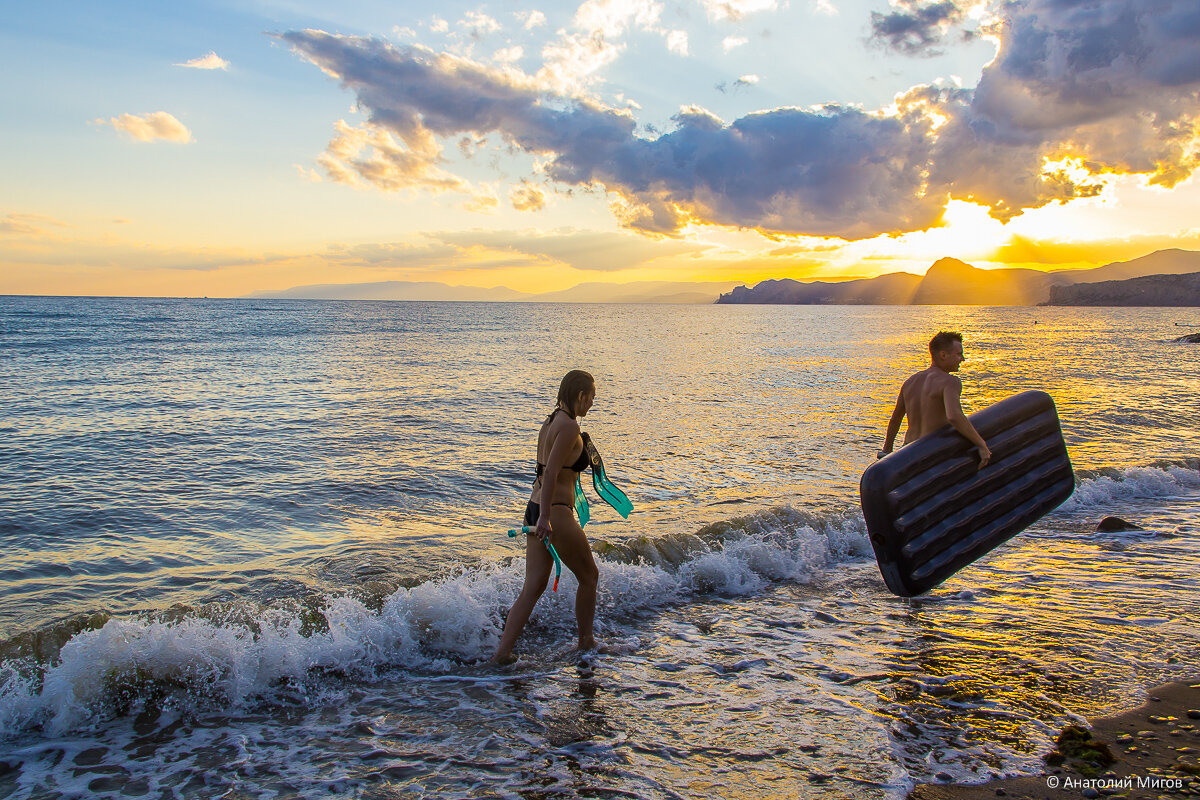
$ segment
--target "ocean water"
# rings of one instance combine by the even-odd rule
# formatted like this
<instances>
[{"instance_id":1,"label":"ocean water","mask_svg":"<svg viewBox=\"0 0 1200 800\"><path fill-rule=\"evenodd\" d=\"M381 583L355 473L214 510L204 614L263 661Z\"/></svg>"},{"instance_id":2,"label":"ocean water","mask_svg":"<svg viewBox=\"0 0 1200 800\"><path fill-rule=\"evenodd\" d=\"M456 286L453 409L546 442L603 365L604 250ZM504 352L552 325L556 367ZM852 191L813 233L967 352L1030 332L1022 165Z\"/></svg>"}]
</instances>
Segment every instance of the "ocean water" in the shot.
<instances>
[{"instance_id":1,"label":"ocean water","mask_svg":"<svg viewBox=\"0 0 1200 800\"><path fill-rule=\"evenodd\" d=\"M916 781L975 780L1038 769L1038 755L1066 721L1138 705L1147 685L1194 674L1200 642L1200 347L1169 342L1199 320L1182 309L667 306L7 298L0 308L0 797L702 797L898 798ZM1054 396L1077 474L1077 493L1060 509L922 599L892 597L878 575L857 504L858 477L877 451L901 379L925 365L924 343L941 327L965 333L964 406L970 411L1032 387ZM563 373L579 366L596 375L599 397L584 423L636 510L626 522L596 499L587 532L601 563L598 633L610 650L581 666L573 644L573 578L544 596L509 668L486 666L523 573L522 551L503 532L519 522L532 478L535 436ZM1112 513L1137 522L1144 531L1097 535L1094 523Z\"/></svg>"}]
</instances>

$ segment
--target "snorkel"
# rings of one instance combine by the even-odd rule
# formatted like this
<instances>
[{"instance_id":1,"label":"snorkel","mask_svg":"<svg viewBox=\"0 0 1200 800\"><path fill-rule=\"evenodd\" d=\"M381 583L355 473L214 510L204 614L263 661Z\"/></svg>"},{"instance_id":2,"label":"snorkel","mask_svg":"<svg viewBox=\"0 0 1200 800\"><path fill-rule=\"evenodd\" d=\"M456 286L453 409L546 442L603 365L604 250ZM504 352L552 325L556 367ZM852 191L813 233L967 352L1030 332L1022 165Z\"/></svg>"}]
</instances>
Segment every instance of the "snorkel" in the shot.
<instances>
[{"instance_id":1,"label":"snorkel","mask_svg":"<svg viewBox=\"0 0 1200 800\"><path fill-rule=\"evenodd\" d=\"M543 540L553 559L555 566L555 576L552 590L556 593L561 573L561 561L553 545L548 538ZM514 529L508 530L507 535L511 538L515 538L519 533L530 534L534 534L537 529L533 526L524 526L518 530Z\"/></svg>"}]
</instances>

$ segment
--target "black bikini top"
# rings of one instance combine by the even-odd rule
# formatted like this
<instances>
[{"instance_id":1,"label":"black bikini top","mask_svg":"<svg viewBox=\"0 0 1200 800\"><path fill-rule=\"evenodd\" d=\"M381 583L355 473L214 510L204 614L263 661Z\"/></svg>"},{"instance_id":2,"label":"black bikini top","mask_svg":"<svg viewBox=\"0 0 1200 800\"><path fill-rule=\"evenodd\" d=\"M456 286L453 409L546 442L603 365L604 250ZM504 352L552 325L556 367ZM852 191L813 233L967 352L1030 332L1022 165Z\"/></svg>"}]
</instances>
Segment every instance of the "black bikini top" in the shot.
<instances>
[{"instance_id":1,"label":"black bikini top","mask_svg":"<svg viewBox=\"0 0 1200 800\"><path fill-rule=\"evenodd\" d=\"M573 464L563 467L577 473L581 473L589 467L591 462L585 442L585 447L583 448L579 457ZM541 462L537 462L536 467L536 475L540 476L544 473L545 465ZM547 423L558 413L564 409L556 407L554 411L547 417Z\"/></svg>"}]
</instances>

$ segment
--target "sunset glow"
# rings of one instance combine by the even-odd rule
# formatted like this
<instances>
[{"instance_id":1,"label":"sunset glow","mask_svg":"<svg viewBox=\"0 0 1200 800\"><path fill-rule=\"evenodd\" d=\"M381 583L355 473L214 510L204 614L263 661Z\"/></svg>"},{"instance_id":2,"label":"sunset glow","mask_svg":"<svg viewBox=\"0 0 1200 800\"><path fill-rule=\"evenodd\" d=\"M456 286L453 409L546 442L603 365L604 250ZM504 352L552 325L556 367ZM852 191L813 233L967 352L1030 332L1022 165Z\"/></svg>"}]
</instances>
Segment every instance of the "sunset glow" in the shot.
<instances>
[{"instance_id":1,"label":"sunset glow","mask_svg":"<svg viewBox=\"0 0 1200 800\"><path fill-rule=\"evenodd\" d=\"M413 280L544 293L588 282L715 281L871 276L894 271L924 272L935 259L950 255L982 268L1078 269L1131 258L1164 248L1198 249L1197 92L1194 37L1179 35L1187 4L1145 7L1101 0L1072 11L1048 2L953 2L934 15L909 4L857 1L670 5L650 0L600 0L521 9L459 2L430 13L422 6L346 6L332 19L323 4L262 1L239 10L196 7L158 16L124 3L103 12L81 5L65 15L34 6L16 11L4 30L3 186L0 190L0 293L231 296L311 285ZM32 70L48 78L37 88L20 77ZM1040 51L1023 46L1029 35L1047 43Z\"/></svg>"}]
</instances>

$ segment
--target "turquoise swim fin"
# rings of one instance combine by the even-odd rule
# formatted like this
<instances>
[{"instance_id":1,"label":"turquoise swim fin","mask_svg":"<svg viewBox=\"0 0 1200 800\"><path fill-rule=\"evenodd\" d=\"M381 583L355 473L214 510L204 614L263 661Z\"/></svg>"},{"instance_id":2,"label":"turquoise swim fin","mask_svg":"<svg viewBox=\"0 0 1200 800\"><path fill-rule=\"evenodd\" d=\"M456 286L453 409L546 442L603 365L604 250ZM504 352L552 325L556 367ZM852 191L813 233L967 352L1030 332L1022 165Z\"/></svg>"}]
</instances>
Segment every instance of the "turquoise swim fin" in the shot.
<instances>
[{"instance_id":1,"label":"turquoise swim fin","mask_svg":"<svg viewBox=\"0 0 1200 800\"><path fill-rule=\"evenodd\" d=\"M574 496L574 505L581 529L590 519L590 510L588 501L583 491L580 480L579 473L576 477Z\"/></svg>"},{"instance_id":2,"label":"turquoise swim fin","mask_svg":"<svg viewBox=\"0 0 1200 800\"><path fill-rule=\"evenodd\" d=\"M581 433L584 443L585 449L588 454L593 475L593 485L598 495L624 518L628 518L634 506L625 493L609 481L603 463L602 458L587 433Z\"/></svg>"}]
</instances>

